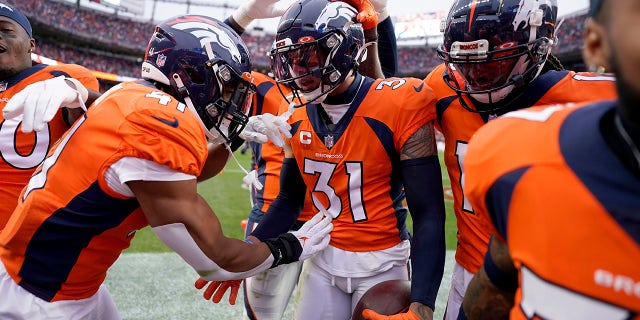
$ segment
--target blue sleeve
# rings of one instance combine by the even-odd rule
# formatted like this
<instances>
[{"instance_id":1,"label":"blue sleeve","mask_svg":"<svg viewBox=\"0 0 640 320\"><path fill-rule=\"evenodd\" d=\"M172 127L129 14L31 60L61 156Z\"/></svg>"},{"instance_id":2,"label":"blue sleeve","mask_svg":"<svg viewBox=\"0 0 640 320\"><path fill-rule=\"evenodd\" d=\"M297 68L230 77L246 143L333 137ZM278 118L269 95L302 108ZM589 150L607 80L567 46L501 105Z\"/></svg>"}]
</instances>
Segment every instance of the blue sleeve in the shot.
<instances>
[{"instance_id":1,"label":"blue sleeve","mask_svg":"<svg viewBox=\"0 0 640 320\"><path fill-rule=\"evenodd\" d=\"M222 22L233 29L238 35L242 35L243 34L245 30L237 26L230 22L230 18L228 17Z\"/></svg>"},{"instance_id":2,"label":"blue sleeve","mask_svg":"<svg viewBox=\"0 0 640 320\"><path fill-rule=\"evenodd\" d=\"M304 205L306 187L294 158L284 158L280 175L280 190L276 198L269 207L262 220L251 234L262 241L266 239L273 238L283 233L287 232L292 228Z\"/></svg>"},{"instance_id":3,"label":"blue sleeve","mask_svg":"<svg viewBox=\"0 0 640 320\"><path fill-rule=\"evenodd\" d=\"M383 73L387 78L395 76L398 67L397 64L397 46L394 27L390 15L388 18L378 23L377 27L378 39L378 55L381 65Z\"/></svg>"},{"instance_id":4,"label":"blue sleeve","mask_svg":"<svg viewBox=\"0 0 640 320\"><path fill-rule=\"evenodd\" d=\"M435 310L435 302L443 275L445 258L445 238L444 234L445 212L441 170L437 155L429 157L401 161L403 182L408 206L413 220L413 238L411 244L411 265L412 273L411 302L419 302L428 306Z\"/></svg>"}]
</instances>

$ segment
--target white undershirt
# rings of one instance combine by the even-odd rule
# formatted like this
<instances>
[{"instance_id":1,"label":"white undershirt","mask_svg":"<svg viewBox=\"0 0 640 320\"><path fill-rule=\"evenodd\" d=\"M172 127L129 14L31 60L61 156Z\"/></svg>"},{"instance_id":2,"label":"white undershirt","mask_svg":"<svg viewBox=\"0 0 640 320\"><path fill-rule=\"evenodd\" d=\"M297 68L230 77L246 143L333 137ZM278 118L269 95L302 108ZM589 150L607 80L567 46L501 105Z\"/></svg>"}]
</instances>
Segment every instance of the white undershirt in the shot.
<instances>
[{"instance_id":1,"label":"white undershirt","mask_svg":"<svg viewBox=\"0 0 640 320\"><path fill-rule=\"evenodd\" d=\"M133 197L135 196L125 182L138 180L147 181L182 181L196 179L196 176L180 172L165 165L158 164L157 162L134 157L123 157L109 167L105 173L105 179L109 187L117 193L127 197Z\"/></svg>"}]
</instances>

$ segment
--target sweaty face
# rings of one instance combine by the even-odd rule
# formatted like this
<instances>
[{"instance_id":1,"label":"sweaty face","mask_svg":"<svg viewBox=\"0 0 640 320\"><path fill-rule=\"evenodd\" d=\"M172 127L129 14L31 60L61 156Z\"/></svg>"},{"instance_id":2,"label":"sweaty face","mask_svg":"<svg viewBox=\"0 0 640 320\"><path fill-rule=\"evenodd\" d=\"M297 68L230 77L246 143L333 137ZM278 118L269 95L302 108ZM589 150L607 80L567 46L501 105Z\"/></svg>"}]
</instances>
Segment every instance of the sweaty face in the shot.
<instances>
[{"instance_id":1,"label":"sweaty face","mask_svg":"<svg viewBox=\"0 0 640 320\"><path fill-rule=\"evenodd\" d=\"M0 16L0 78L5 78L13 75L31 66L30 50L34 47L34 42L29 37L26 31L18 24L14 21L6 17Z\"/></svg>"}]
</instances>

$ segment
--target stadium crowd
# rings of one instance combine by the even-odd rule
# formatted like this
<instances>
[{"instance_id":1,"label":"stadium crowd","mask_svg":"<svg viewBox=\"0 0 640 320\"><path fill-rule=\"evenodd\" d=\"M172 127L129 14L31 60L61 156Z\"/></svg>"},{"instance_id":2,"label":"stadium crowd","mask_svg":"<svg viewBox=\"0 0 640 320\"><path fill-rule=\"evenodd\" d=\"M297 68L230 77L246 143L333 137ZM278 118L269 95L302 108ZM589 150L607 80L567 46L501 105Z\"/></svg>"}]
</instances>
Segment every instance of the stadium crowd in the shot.
<instances>
[{"instance_id":1,"label":"stadium crowd","mask_svg":"<svg viewBox=\"0 0 640 320\"><path fill-rule=\"evenodd\" d=\"M94 50L88 50L77 45L49 41L45 38L38 37L37 29L35 34L37 38L36 53L63 62L81 64L93 70L131 77L139 77L139 61L142 57L147 43L146 34L155 27L152 23L133 20L84 8L78 8L74 5L63 1L10 0L6 2L24 11L30 19L58 31L79 37L93 43L99 43L104 53ZM399 46L398 51L398 75L423 77L439 63L434 48L426 46ZM565 54L578 52L580 48L584 22L586 13L582 12L566 17L558 33L559 43L554 49L553 53L561 57ZM242 37L251 52L254 65L262 71L268 70L270 63L267 54L275 35L259 32L247 32ZM133 56L127 59L113 56L114 48L138 52L138 56Z\"/></svg>"}]
</instances>

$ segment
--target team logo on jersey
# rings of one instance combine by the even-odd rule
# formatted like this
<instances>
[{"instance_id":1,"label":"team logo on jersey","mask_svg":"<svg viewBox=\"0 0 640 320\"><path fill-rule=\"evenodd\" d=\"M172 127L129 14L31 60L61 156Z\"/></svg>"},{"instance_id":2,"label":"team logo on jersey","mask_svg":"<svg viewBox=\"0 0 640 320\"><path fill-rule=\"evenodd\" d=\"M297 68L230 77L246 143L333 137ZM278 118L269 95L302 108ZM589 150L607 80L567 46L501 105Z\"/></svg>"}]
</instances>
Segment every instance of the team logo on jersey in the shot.
<instances>
[{"instance_id":1,"label":"team logo on jersey","mask_svg":"<svg viewBox=\"0 0 640 320\"><path fill-rule=\"evenodd\" d=\"M325 7L317 19L315 23L315 28L318 30L322 30L332 21L344 18L345 22L350 21L357 13L354 8L341 2L331 2Z\"/></svg>"},{"instance_id":2,"label":"team logo on jersey","mask_svg":"<svg viewBox=\"0 0 640 320\"><path fill-rule=\"evenodd\" d=\"M324 138L324 144L327 148L331 149L334 145L334 136L332 135L325 135Z\"/></svg>"}]
</instances>

